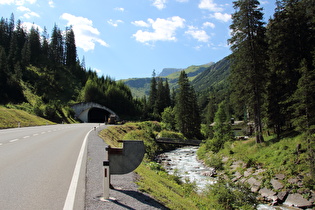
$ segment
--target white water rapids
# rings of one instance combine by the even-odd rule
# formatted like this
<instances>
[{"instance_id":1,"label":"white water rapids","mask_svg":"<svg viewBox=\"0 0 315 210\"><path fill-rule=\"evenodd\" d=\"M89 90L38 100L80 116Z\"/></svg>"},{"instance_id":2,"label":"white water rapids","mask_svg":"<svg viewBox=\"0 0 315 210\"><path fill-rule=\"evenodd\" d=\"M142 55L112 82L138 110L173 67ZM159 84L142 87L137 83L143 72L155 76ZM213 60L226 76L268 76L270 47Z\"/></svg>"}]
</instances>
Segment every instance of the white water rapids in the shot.
<instances>
[{"instance_id":1,"label":"white water rapids","mask_svg":"<svg viewBox=\"0 0 315 210\"><path fill-rule=\"evenodd\" d=\"M161 154L158 159L169 174L173 174L176 173L176 175L180 176L182 181L185 182L187 178L191 182L195 182L197 187L197 192L202 192L206 187L208 185L215 184L216 178L205 176L205 174L209 174L213 169L205 166L201 162L197 160L197 153L198 147L189 146L180 148L167 152ZM260 204L257 206L257 210L291 210L297 208L293 208L281 206L270 206L266 204Z\"/></svg>"}]
</instances>

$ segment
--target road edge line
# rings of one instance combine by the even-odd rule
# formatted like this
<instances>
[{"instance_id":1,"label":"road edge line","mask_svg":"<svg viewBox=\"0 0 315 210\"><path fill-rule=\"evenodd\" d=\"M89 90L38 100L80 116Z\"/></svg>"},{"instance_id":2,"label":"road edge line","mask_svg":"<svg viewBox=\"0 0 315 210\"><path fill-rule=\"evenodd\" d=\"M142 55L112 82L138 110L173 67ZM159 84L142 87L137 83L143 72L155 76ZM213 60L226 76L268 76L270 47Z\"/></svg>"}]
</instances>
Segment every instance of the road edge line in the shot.
<instances>
[{"instance_id":1,"label":"road edge line","mask_svg":"<svg viewBox=\"0 0 315 210\"><path fill-rule=\"evenodd\" d=\"M63 209L64 210L72 210L74 206L75 197L78 183L79 178L82 164L83 159L87 141L89 134L95 129L91 129L86 135L82 144L78 157L75 168L73 174L71 182L67 195Z\"/></svg>"}]
</instances>

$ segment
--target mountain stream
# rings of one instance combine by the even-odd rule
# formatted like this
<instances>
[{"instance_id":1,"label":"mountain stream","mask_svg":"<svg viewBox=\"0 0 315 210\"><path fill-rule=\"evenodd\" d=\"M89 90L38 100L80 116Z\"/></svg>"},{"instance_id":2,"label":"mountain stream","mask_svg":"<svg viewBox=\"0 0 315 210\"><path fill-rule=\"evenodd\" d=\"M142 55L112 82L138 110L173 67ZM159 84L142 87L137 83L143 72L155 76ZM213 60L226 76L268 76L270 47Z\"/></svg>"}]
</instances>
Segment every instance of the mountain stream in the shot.
<instances>
[{"instance_id":1,"label":"mountain stream","mask_svg":"<svg viewBox=\"0 0 315 210\"><path fill-rule=\"evenodd\" d=\"M197 153L198 147L192 146L187 146L170 151L160 154L157 158L158 160L163 166L169 174L175 174L181 177L181 179L184 183L187 179L188 180L195 183L197 187L197 192L202 192L207 186L216 183L216 178L210 176L215 173L214 169L207 167L201 162L197 160ZM264 204L260 204L257 206L257 210L288 210L293 208L288 208L281 206L275 206L275 207Z\"/></svg>"}]
</instances>

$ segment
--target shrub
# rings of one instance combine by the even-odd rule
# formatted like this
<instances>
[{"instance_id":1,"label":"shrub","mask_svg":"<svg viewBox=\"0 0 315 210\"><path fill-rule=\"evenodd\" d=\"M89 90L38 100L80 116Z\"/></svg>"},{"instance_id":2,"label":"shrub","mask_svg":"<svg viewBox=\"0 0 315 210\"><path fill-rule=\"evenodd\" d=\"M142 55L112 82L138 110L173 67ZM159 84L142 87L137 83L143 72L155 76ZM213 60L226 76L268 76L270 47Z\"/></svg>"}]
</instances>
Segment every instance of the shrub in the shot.
<instances>
[{"instance_id":1,"label":"shrub","mask_svg":"<svg viewBox=\"0 0 315 210\"><path fill-rule=\"evenodd\" d=\"M181 133L176 132L172 131L163 130L159 133L159 137L164 138L180 139L185 139L184 135Z\"/></svg>"}]
</instances>

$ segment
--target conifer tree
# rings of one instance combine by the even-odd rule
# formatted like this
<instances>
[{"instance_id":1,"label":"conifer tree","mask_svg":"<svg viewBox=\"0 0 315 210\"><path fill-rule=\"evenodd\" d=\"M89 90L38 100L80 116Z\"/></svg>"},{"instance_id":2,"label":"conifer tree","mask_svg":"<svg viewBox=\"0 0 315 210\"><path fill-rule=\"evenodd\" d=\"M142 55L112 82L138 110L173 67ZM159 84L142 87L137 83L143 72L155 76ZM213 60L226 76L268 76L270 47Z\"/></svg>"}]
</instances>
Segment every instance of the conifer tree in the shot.
<instances>
[{"instance_id":1,"label":"conifer tree","mask_svg":"<svg viewBox=\"0 0 315 210\"><path fill-rule=\"evenodd\" d=\"M52 60L53 65L62 64L64 63L64 40L60 29L55 25L52 32L50 45L49 46L49 55L51 62Z\"/></svg>"},{"instance_id":2,"label":"conifer tree","mask_svg":"<svg viewBox=\"0 0 315 210\"><path fill-rule=\"evenodd\" d=\"M184 70L180 74L178 82L179 88L176 97L175 107L174 109L175 113L176 127L182 134L188 138L200 138L200 125L201 123L199 109L196 96L194 89L190 86L189 81Z\"/></svg>"},{"instance_id":3,"label":"conifer tree","mask_svg":"<svg viewBox=\"0 0 315 210\"><path fill-rule=\"evenodd\" d=\"M293 112L294 117L291 121L298 131L302 133L305 139L305 144L307 147L311 172L312 177L315 179L315 96L314 92L315 88L315 55L314 57L313 65L307 64L306 60L302 60L299 70L302 75L298 82L298 87L296 91L293 96L293 101L295 102L292 107L294 111Z\"/></svg>"},{"instance_id":4,"label":"conifer tree","mask_svg":"<svg viewBox=\"0 0 315 210\"><path fill-rule=\"evenodd\" d=\"M77 54L75 40L75 36L72 27L71 27L66 30L65 52L66 60L66 62L65 60L67 66L70 67L74 67L76 64L77 58Z\"/></svg>"},{"instance_id":5,"label":"conifer tree","mask_svg":"<svg viewBox=\"0 0 315 210\"><path fill-rule=\"evenodd\" d=\"M262 9L258 7L260 2L256 0L240 0L233 2L236 11L232 16L233 23L230 27L232 30L232 37L229 41L233 52L232 57L231 80L233 92L238 103L242 104L243 107L250 107L250 111L253 112L255 127L256 142L260 143L264 141L262 134L262 118L261 111L263 100L263 94L265 86L266 64L265 66L266 56L265 30L264 26Z\"/></svg>"},{"instance_id":6,"label":"conifer tree","mask_svg":"<svg viewBox=\"0 0 315 210\"><path fill-rule=\"evenodd\" d=\"M311 27L308 26L311 22L307 16L307 11L311 4L306 4L306 1L284 0L277 0L277 7L273 19L270 20L267 27L268 53L269 59L268 66L270 70L267 86L267 99L268 103L267 108L268 113L269 125L274 127L277 134L280 135L283 126L289 123L293 116L289 107L292 106L292 102L291 97L297 88L298 81L301 75L297 69L304 58L307 62L311 62L311 52L314 47L314 40L311 42Z\"/></svg>"},{"instance_id":7,"label":"conifer tree","mask_svg":"<svg viewBox=\"0 0 315 210\"><path fill-rule=\"evenodd\" d=\"M154 70L152 74L151 82L150 86L149 99L148 98L149 111L152 113L154 110L157 97L157 84L155 70Z\"/></svg>"},{"instance_id":8,"label":"conifer tree","mask_svg":"<svg viewBox=\"0 0 315 210\"><path fill-rule=\"evenodd\" d=\"M32 27L29 34L28 39L29 48L30 52L30 63L33 65L38 66L39 64L39 59L41 55L41 48L40 37L39 30L34 28L34 26L32 26Z\"/></svg>"}]
</instances>

